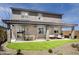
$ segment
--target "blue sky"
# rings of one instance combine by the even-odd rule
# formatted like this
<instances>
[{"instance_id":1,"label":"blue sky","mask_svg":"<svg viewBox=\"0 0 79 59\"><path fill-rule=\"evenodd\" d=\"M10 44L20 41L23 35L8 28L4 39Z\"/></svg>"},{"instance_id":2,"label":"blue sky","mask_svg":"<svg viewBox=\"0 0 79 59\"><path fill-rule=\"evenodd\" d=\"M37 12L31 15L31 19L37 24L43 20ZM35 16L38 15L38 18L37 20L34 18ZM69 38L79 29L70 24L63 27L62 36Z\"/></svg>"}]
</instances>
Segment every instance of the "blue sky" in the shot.
<instances>
[{"instance_id":1,"label":"blue sky","mask_svg":"<svg viewBox=\"0 0 79 59\"><path fill-rule=\"evenodd\" d=\"M48 3L44 4L46 3L41 4L37 3L33 4L35 3L24 3L26 4L22 3L20 3L12 4L14 3L10 4L11 3L7 4L9 3L2 4L4 3L0 4L0 17L4 19L10 19L11 17L11 11L10 7L15 7L28 9L32 9L36 10L47 11L53 13L59 13L64 14L62 20L66 23L68 23L79 24L79 4L75 3L77 4L74 3L74 4L69 3L71 4L65 3ZM3 24L0 19L0 25L4 25ZM79 30L79 26L74 29Z\"/></svg>"}]
</instances>

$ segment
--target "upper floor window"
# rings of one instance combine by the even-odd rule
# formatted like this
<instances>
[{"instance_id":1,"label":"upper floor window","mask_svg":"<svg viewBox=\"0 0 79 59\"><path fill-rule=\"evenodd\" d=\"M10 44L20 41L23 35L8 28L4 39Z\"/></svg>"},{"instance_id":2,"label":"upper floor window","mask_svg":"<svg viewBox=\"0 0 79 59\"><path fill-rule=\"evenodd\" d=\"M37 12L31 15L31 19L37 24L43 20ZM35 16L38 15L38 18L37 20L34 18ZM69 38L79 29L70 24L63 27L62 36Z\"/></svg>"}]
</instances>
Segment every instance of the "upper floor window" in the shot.
<instances>
[{"instance_id":1,"label":"upper floor window","mask_svg":"<svg viewBox=\"0 0 79 59\"><path fill-rule=\"evenodd\" d=\"M38 17L39 20L42 18Z\"/></svg>"},{"instance_id":2,"label":"upper floor window","mask_svg":"<svg viewBox=\"0 0 79 59\"><path fill-rule=\"evenodd\" d=\"M38 15L38 19L41 20L43 19L42 14L39 13Z\"/></svg>"},{"instance_id":3,"label":"upper floor window","mask_svg":"<svg viewBox=\"0 0 79 59\"><path fill-rule=\"evenodd\" d=\"M23 12L21 13L22 17L23 18L28 18L28 13L27 12Z\"/></svg>"}]
</instances>

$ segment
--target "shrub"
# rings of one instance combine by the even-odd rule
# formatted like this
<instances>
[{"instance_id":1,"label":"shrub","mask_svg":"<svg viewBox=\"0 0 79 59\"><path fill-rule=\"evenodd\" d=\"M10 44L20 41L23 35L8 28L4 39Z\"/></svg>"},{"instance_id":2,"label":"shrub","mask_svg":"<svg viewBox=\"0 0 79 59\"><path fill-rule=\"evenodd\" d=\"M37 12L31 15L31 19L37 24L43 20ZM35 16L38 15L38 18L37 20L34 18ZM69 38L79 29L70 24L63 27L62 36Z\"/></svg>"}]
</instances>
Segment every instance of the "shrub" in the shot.
<instances>
[{"instance_id":1,"label":"shrub","mask_svg":"<svg viewBox=\"0 0 79 59\"><path fill-rule=\"evenodd\" d=\"M24 55L22 54L20 49L18 49L16 55Z\"/></svg>"},{"instance_id":2,"label":"shrub","mask_svg":"<svg viewBox=\"0 0 79 59\"><path fill-rule=\"evenodd\" d=\"M2 48L2 44L6 42L7 40L7 35L6 31L5 31L2 29L0 29L0 50L4 50Z\"/></svg>"},{"instance_id":3,"label":"shrub","mask_svg":"<svg viewBox=\"0 0 79 59\"><path fill-rule=\"evenodd\" d=\"M49 53L53 53L52 49L49 49L48 51Z\"/></svg>"},{"instance_id":4,"label":"shrub","mask_svg":"<svg viewBox=\"0 0 79 59\"><path fill-rule=\"evenodd\" d=\"M60 35L63 35L63 33L60 33Z\"/></svg>"},{"instance_id":5,"label":"shrub","mask_svg":"<svg viewBox=\"0 0 79 59\"><path fill-rule=\"evenodd\" d=\"M77 48L77 43L73 43L70 45L74 48Z\"/></svg>"},{"instance_id":6,"label":"shrub","mask_svg":"<svg viewBox=\"0 0 79 59\"><path fill-rule=\"evenodd\" d=\"M77 43L73 43L72 46L73 48L77 48L77 51L79 51L79 44Z\"/></svg>"},{"instance_id":7,"label":"shrub","mask_svg":"<svg viewBox=\"0 0 79 59\"><path fill-rule=\"evenodd\" d=\"M77 44L77 51L79 51L79 44Z\"/></svg>"}]
</instances>

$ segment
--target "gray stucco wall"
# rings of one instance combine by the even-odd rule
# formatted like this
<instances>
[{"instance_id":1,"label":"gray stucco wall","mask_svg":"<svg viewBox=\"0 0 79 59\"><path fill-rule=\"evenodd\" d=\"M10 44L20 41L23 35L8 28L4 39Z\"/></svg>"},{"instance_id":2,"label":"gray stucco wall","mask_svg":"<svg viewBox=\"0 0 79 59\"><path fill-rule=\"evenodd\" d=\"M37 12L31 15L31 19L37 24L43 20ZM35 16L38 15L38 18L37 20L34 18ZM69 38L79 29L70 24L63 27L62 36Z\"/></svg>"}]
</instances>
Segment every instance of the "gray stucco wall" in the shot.
<instances>
[{"instance_id":1,"label":"gray stucco wall","mask_svg":"<svg viewBox=\"0 0 79 59\"><path fill-rule=\"evenodd\" d=\"M28 12L27 13L28 15L25 15L25 16L23 15L24 12L21 12L21 14L12 14L12 18L13 20L30 20L30 21L44 21L44 22L56 22L56 23L61 23L62 21L61 18L55 18L52 16L52 17L45 17L45 16L43 16L43 14L38 14L36 17L35 15L29 15ZM39 17L40 17L40 20ZM24 17L23 16L24 16Z\"/></svg>"},{"instance_id":2,"label":"gray stucco wall","mask_svg":"<svg viewBox=\"0 0 79 59\"><path fill-rule=\"evenodd\" d=\"M30 35L34 35L36 39L41 38L45 38L46 37L46 33L44 34L38 34L38 28L40 25L28 25L18 24L14 24L14 25L12 29L14 35L17 40L17 32L19 32L19 28L21 30L23 30L24 27L25 31L25 35L29 34ZM50 35L54 34L54 30L58 30L59 33L61 33L61 28L58 26L49 26L49 33ZM42 26L45 28L45 32L46 30L46 26L41 25ZM22 39L22 38L21 37L21 39Z\"/></svg>"}]
</instances>

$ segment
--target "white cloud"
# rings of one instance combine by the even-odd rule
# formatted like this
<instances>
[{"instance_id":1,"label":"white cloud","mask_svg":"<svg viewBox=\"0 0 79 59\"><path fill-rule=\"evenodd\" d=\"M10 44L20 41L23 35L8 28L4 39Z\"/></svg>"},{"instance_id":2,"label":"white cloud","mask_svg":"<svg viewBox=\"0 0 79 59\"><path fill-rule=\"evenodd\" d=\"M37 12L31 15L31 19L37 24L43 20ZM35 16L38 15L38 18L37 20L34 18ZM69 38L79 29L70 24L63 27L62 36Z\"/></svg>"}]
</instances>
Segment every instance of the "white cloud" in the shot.
<instances>
[{"instance_id":1,"label":"white cloud","mask_svg":"<svg viewBox=\"0 0 79 59\"><path fill-rule=\"evenodd\" d=\"M9 18L11 13L11 12L10 8L4 7L0 7L0 17L4 18L2 19Z\"/></svg>"},{"instance_id":2,"label":"white cloud","mask_svg":"<svg viewBox=\"0 0 79 59\"><path fill-rule=\"evenodd\" d=\"M11 14L11 10L8 8L4 7L0 7L0 26L4 26L4 22L3 24L2 19L7 19L11 17L10 14Z\"/></svg>"},{"instance_id":3,"label":"white cloud","mask_svg":"<svg viewBox=\"0 0 79 59\"><path fill-rule=\"evenodd\" d=\"M68 23L79 24L79 4L71 4L73 7L74 5L74 7L64 13L63 20L64 22ZM77 29L78 30L79 30L79 26L75 28Z\"/></svg>"}]
</instances>

